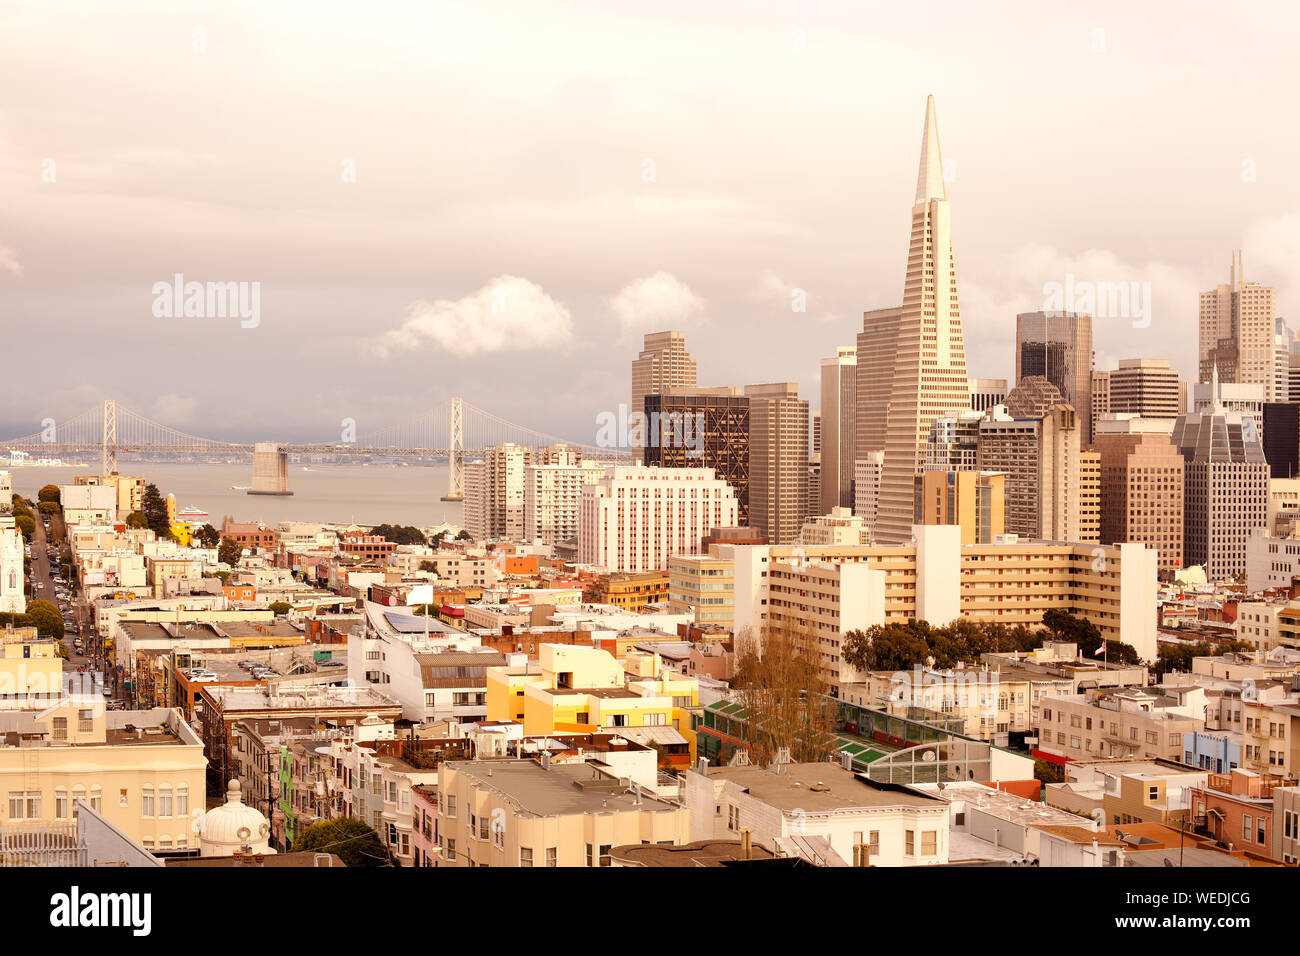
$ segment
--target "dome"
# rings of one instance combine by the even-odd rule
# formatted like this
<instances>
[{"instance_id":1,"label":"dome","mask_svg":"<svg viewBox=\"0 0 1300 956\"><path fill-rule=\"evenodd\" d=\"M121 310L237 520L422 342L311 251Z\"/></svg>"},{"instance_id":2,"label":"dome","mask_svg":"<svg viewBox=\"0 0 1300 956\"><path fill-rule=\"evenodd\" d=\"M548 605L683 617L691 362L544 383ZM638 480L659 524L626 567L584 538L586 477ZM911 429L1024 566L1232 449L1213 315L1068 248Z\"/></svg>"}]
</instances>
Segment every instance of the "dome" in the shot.
<instances>
[{"instance_id":1,"label":"dome","mask_svg":"<svg viewBox=\"0 0 1300 956\"><path fill-rule=\"evenodd\" d=\"M1067 404L1061 392L1053 383L1043 376L1025 376L1007 395L1004 403L1008 413L1014 419L1042 419L1047 415L1052 406L1059 404Z\"/></svg>"},{"instance_id":2,"label":"dome","mask_svg":"<svg viewBox=\"0 0 1300 956\"><path fill-rule=\"evenodd\" d=\"M256 809L242 802L241 785L237 779L232 779L228 786L226 803L208 811L198 820L197 829L201 845L201 856L228 856L248 845L252 851L267 854L276 852L269 847L270 827L266 817Z\"/></svg>"}]
</instances>

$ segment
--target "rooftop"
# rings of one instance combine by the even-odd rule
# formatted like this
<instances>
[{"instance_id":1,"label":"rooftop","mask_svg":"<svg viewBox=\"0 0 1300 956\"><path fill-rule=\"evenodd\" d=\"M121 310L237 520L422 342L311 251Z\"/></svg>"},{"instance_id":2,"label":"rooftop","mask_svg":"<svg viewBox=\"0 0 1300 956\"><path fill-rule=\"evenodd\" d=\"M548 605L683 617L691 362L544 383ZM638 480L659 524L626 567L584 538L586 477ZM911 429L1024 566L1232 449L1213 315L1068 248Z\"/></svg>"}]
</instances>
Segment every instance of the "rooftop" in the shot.
<instances>
[{"instance_id":1,"label":"rooftop","mask_svg":"<svg viewBox=\"0 0 1300 956\"><path fill-rule=\"evenodd\" d=\"M622 788L618 779L609 777L590 764L553 764L548 768L532 759L503 758L472 761L453 761L443 764L447 769L470 777L481 787L496 791L520 810L542 816L611 812L674 812L677 807L647 795L638 798Z\"/></svg>"},{"instance_id":2,"label":"rooftop","mask_svg":"<svg viewBox=\"0 0 1300 956\"><path fill-rule=\"evenodd\" d=\"M903 790L887 789L839 766L828 762L783 764L780 773L757 766L708 768L709 779L727 781L735 784L757 799L785 811L799 810L813 812L872 807L892 807L901 806L925 808L939 807L940 803L934 798Z\"/></svg>"}]
</instances>

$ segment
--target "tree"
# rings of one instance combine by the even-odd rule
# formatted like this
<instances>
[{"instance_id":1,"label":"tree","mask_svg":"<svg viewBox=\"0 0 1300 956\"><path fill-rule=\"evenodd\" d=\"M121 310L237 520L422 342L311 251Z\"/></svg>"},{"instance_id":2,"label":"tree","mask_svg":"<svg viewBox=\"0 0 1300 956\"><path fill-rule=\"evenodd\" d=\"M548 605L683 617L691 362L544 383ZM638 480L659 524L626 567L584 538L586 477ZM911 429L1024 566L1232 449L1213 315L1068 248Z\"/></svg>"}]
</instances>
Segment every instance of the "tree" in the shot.
<instances>
[{"instance_id":1,"label":"tree","mask_svg":"<svg viewBox=\"0 0 1300 956\"><path fill-rule=\"evenodd\" d=\"M733 681L738 701L743 709L746 739L753 762L765 766L782 750L787 750L794 762L816 762L826 760L835 750L833 734L834 706L829 697L829 686L820 669L816 640L808 631L769 626L764 629L761 642L745 641L737 663L737 672Z\"/></svg>"},{"instance_id":2,"label":"tree","mask_svg":"<svg viewBox=\"0 0 1300 956\"><path fill-rule=\"evenodd\" d=\"M57 513L61 510L59 502L51 501L41 501L38 506L40 513L44 515L51 515Z\"/></svg>"},{"instance_id":3,"label":"tree","mask_svg":"<svg viewBox=\"0 0 1300 956\"><path fill-rule=\"evenodd\" d=\"M330 852L340 857L347 867L374 867L395 865L392 858L376 831L361 820L351 817L343 817L317 822L303 829L292 845L292 852Z\"/></svg>"},{"instance_id":4,"label":"tree","mask_svg":"<svg viewBox=\"0 0 1300 956\"><path fill-rule=\"evenodd\" d=\"M425 560L420 562L419 566L419 570L425 572L437 572L437 565L434 561Z\"/></svg>"},{"instance_id":5,"label":"tree","mask_svg":"<svg viewBox=\"0 0 1300 956\"><path fill-rule=\"evenodd\" d=\"M26 541L30 542L35 529L35 519L29 514L21 514L16 516L15 523Z\"/></svg>"},{"instance_id":6,"label":"tree","mask_svg":"<svg viewBox=\"0 0 1300 956\"><path fill-rule=\"evenodd\" d=\"M150 483L146 485L143 497L143 513L145 517L147 526L153 531L159 540L171 538L171 529L167 513L167 505L166 500L155 484Z\"/></svg>"},{"instance_id":7,"label":"tree","mask_svg":"<svg viewBox=\"0 0 1300 956\"><path fill-rule=\"evenodd\" d=\"M220 533L211 523L205 523L194 535L205 548L212 548L217 547L221 538Z\"/></svg>"},{"instance_id":8,"label":"tree","mask_svg":"<svg viewBox=\"0 0 1300 956\"><path fill-rule=\"evenodd\" d=\"M58 608L51 602L46 600L36 600L28 604L26 614L41 636L60 638L64 635L64 629L62 615Z\"/></svg>"},{"instance_id":9,"label":"tree","mask_svg":"<svg viewBox=\"0 0 1300 956\"><path fill-rule=\"evenodd\" d=\"M382 537L386 540L394 543L408 545L427 545L427 540L420 530L412 526L393 525L385 523L372 528L371 533Z\"/></svg>"},{"instance_id":10,"label":"tree","mask_svg":"<svg viewBox=\"0 0 1300 956\"><path fill-rule=\"evenodd\" d=\"M874 625L865 631L855 630L848 633L841 645L841 655L846 662L859 670L907 670L916 665L926 665L931 657L930 647L924 635L930 628L925 622L910 621L905 624L898 622L891 622L884 625Z\"/></svg>"},{"instance_id":11,"label":"tree","mask_svg":"<svg viewBox=\"0 0 1300 956\"><path fill-rule=\"evenodd\" d=\"M472 540L472 535L466 530L461 530L456 536L456 540L463 540L468 541Z\"/></svg>"},{"instance_id":12,"label":"tree","mask_svg":"<svg viewBox=\"0 0 1300 956\"><path fill-rule=\"evenodd\" d=\"M218 560L233 567L237 565L243 553L243 546L229 537L221 540L218 550Z\"/></svg>"},{"instance_id":13,"label":"tree","mask_svg":"<svg viewBox=\"0 0 1300 956\"><path fill-rule=\"evenodd\" d=\"M148 528L149 526L147 517L141 512L131 512L127 517L125 523L128 528L133 529L139 529Z\"/></svg>"},{"instance_id":14,"label":"tree","mask_svg":"<svg viewBox=\"0 0 1300 956\"><path fill-rule=\"evenodd\" d=\"M281 601L276 601L269 604L269 609L277 616L288 614L293 609L289 603Z\"/></svg>"},{"instance_id":15,"label":"tree","mask_svg":"<svg viewBox=\"0 0 1300 956\"><path fill-rule=\"evenodd\" d=\"M38 501L43 503L47 502L57 504L61 502L61 495L59 487L53 484L47 484L38 491Z\"/></svg>"}]
</instances>

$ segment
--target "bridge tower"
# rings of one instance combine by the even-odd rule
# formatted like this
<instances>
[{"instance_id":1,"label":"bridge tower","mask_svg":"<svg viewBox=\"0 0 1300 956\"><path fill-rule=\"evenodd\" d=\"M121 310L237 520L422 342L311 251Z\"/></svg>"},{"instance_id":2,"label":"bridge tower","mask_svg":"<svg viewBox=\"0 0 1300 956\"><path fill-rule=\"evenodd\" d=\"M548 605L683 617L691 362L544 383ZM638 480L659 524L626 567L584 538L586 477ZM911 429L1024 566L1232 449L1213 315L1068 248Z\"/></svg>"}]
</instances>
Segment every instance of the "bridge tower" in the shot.
<instances>
[{"instance_id":1,"label":"bridge tower","mask_svg":"<svg viewBox=\"0 0 1300 956\"><path fill-rule=\"evenodd\" d=\"M449 430L448 453L449 460L448 493L440 500L447 501L464 501L464 454L463 411L462 398L454 397L449 400Z\"/></svg>"},{"instance_id":2,"label":"bridge tower","mask_svg":"<svg viewBox=\"0 0 1300 956\"><path fill-rule=\"evenodd\" d=\"M105 399L103 407L101 450L101 476L105 477L117 472L117 459L116 402L112 399Z\"/></svg>"}]
</instances>

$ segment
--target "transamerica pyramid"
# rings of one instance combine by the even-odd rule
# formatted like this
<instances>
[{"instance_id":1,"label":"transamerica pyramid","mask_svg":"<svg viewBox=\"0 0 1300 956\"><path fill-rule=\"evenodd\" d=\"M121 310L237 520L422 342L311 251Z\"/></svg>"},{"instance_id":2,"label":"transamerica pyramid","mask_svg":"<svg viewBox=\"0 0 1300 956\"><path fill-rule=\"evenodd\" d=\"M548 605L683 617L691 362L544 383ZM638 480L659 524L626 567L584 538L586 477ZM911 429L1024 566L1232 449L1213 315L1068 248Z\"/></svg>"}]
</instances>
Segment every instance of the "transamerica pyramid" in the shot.
<instances>
[{"instance_id":1,"label":"transamerica pyramid","mask_svg":"<svg viewBox=\"0 0 1300 956\"><path fill-rule=\"evenodd\" d=\"M893 375L885 421L884 458L876 521L876 540L883 544L908 542L914 517L914 477L923 467L925 446L933 421L949 410L968 408L970 403L959 302L950 234L950 207L947 199L934 99L928 97L912 223L905 284L894 348Z\"/></svg>"}]
</instances>

